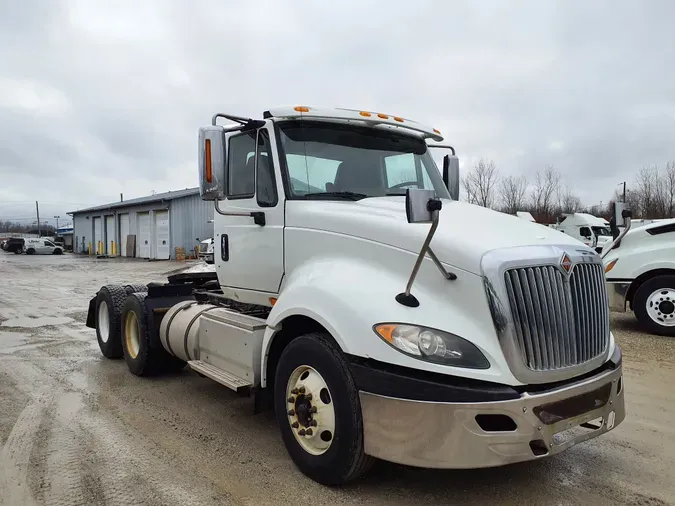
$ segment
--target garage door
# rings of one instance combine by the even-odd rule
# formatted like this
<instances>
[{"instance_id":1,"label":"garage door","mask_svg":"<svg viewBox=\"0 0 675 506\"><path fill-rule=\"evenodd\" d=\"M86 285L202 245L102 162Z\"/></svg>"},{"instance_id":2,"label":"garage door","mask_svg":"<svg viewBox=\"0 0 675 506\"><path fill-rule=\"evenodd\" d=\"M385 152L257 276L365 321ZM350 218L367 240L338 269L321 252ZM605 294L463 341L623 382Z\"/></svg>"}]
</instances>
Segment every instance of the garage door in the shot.
<instances>
[{"instance_id":1,"label":"garage door","mask_svg":"<svg viewBox=\"0 0 675 506\"><path fill-rule=\"evenodd\" d=\"M105 219L105 253L111 256L113 252L112 247L112 243L115 239L114 226L114 216L106 216Z\"/></svg>"},{"instance_id":2,"label":"garage door","mask_svg":"<svg viewBox=\"0 0 675 506\"><path fill-rule=\"evenodd\" d=\"M155 240L154 242L156 246L156 258L159 259L165 260L170 258L169 223L169 211L157 211L154 213L155 219Z\"/></svg>"},{"instance_id":3,"label":"garage door","mask_svg":"<svg viewBox=\"0 0 675 506\"><path fill-rule=\"evenodd\" d=\"M102 241L103 240L102 236L101 217L96 217L98 218L93 218L94 228L94 238L92 246L92 252L95 254L99 253L99 248Z\"/></svg>"},{"instance_id":4,"label":"garage door","mask_svg":"<svg viewBox=\"0 0 675 506\"><path fill-rule=\"evenodd\" d=\"M137 246L138 256L141 258L150 258L151 246L151 226L149 213L140 213L137 215L138 225L138 233Z\"/></svg>"},{"instance_id":5,"label":"garage door","mask_svg":"<svg viewBox=\"0 0 675 506\"><path fill-rule=\"evenodd\" d=\"M120 242L120 246L119 250L122 256L126 256L127 252L127 237L129 234L129 214L120 214L119 217Z\"/></svg>"}]
</instances>

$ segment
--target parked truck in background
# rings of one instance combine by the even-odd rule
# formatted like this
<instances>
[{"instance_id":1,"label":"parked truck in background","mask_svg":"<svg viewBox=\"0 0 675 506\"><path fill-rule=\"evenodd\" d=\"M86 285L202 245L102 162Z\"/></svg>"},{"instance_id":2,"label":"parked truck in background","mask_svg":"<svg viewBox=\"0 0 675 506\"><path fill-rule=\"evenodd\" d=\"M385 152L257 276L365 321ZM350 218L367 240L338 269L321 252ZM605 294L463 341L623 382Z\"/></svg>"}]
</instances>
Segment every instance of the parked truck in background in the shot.
<instances>
[{"instance_id":1,"label":"parked truck in background","mask_svg":"<svg viewBox=\"0 0 675 506\"><path fill-rule=\"evenodd\" d=\"M441 132L405 118L369 111L298 106L270 109L259 120L218 113L199 133L199 173L202 199L214 201L215 272L180 273L160 285L104 285L90 301L87 325L95 329L102 354L110 359L123 357L132 374L142 376L189 367L243 395L253 395L255 412L273 408L285 447L298 469L321 484L342 484L366 472L375 458L425 468L481 468L544 458L615 428L625 417L621 351L610 330L608 303L602 260L593 250L569 236L524 220L459 201L459 164L453 147L441 145ZM430 155L431 149L447 149L440 172Z\"/></svg>"},{"instance_id":2,"label":"parked truck in background","mask_svg":"<svg viewBox=\"0 0 675 506\"><path fill-rule=\"evenodd\" d=\"M675 337L675 219L666 219L639 226L628 231L604 257L604 261L611 309L615 311L624 312L629 308L633 311L640 324L646 331L661 335Z\"/></svg>"},{"instance_id":3,"label":"parked truck in background","mask_svg":"<svg viewBox=\"0 0 675 506\"><path fill-rule=\"evenodd\" d=\"M568 214L564 214L562 219L552 227L579 240L588 246L596 250L596 252L601 253L604 245L611 243L613 239L610 229L610 224L605 219L594 216L588 213L572 213Z\"/></svg>"}]
</instances>

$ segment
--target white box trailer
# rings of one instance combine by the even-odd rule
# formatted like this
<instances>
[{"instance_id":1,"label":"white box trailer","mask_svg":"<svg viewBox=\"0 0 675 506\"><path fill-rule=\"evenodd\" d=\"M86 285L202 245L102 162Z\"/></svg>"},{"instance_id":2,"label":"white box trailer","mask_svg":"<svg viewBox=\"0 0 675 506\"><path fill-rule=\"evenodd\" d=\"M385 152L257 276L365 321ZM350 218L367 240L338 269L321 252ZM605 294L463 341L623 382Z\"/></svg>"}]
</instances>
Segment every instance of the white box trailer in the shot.
<instances>
[{"instance_id":1,"label":"white box trailer","mask_svg":"<svg viewBox=\"0 0 675 506\"><path fill-rule=\"evenodd\" d=\"M139 377L188 367L237 392L254 397L255 412L273 408L286 449L295 465L310 478L324 484L342 484L366 472L374 458L415 466L438 468L480 468L545 458L615 428L625 417L621 351L611 332L603 263L594 250L555 230L459 201L459 162L452 147L438 143L444 139L439 131L403 117L373 111L296 106L270 109L259 120L218 113L198 135L201 198L214 202L214 265L170 276L166 284L103 286L90 302L87 325L95 329L102 355L111 358L123 357L130 371ZM431 149L449 150L439 171L431 155ZM139 244L145 243L141 224Z\"/></svg>"}]
</instances>

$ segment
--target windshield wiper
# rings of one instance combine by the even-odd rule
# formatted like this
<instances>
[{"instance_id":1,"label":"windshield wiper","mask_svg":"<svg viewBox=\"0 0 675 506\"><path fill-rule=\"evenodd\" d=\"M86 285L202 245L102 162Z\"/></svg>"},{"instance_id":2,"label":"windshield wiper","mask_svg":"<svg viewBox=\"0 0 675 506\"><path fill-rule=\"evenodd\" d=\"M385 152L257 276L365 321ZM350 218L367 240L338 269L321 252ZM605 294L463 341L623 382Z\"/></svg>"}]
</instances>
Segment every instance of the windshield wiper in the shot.
<instances>
[{"instance_id":1,"label":"windshield wiper","mask_svg":"<svg viewBox=\"0 0 675 506\"><path fill-rule=\"evenodd\" d=\"M318 192L308 193L303 196L308 198L317 197L326 197L330 198L332 197L339 198L343 198L349 200L358 200L369 197L366 194L347 191L340 191L336 192Z\"/></svg>"}]
</instances>

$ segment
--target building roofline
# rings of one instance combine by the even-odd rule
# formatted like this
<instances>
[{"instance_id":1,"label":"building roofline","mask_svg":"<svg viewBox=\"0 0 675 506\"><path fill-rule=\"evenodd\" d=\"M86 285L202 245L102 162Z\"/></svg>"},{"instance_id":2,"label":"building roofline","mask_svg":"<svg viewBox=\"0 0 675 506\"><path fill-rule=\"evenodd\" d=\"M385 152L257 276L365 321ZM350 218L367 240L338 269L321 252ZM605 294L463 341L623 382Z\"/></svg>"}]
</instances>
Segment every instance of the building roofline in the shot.
<instances>
[{"instance_id":1,"label":"building roofline","mask_svg":"<svg viewBox=\"0 0 675 506\"><path fill-rule=\"evenodd\" d=\"M181 190L176 190L122 201L119 201L111 203L68 212L67 214L72 216L78 214L116 209L120 208L129 207L157 202L172 200L189 196L197 195L200 193L199 186L194 188L188 188Z\"/></svg>"}]
</instances>

